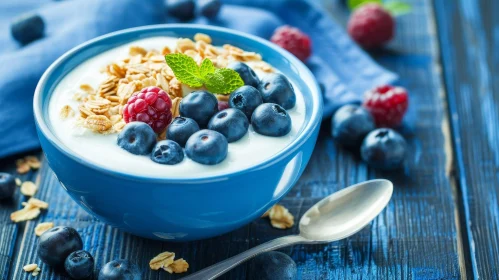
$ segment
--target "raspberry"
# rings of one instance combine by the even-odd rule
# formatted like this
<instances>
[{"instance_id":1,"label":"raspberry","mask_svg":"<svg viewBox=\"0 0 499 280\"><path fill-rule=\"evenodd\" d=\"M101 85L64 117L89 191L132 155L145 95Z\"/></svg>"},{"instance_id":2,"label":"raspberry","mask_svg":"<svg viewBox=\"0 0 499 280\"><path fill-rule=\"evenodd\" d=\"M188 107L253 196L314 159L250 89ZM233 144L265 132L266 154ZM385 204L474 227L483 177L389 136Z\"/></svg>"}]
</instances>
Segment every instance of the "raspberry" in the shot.
<instances>
[{"instance_id":1,"label":"raspberry","mask_svg":"<svg viewBox=\"0 0 499 280\"><path fill-rule=\"evenodd\" d=\"M271 38L271 41L295 55L298 58L304 62L311 54L311 41L309 37L304 33L297 28L285 25L276 29L274 33Z\"/></svg>"},{"instance_id":2,"label":"raspberry","mask_svg":"<svg viewBox=\"0 0 499 280\"><path fill-rule=\"evenodd\" d=\"M162 133L166 128L172 119L171 109L172 105L170 97L161 88L152 86L143 89L139 92L134 93L129 99L123 110L123 117L126 123L137 121L147 123L157 133Z\"/></svg>"},{"instance_id":3,"label":"raspberry","mask_svg":"<svg viewBox=\"0 0 499 280\"><path fill-rule=\"evenodd\" d=\"M366 92L364 99L363 105L372 115L378 127L394 127L400 124L408 107L408 98L407 89L400 87L396 87L388 85L380 86Z\"/></svg>"},{"instance_id":4,"label":"raspberry","mask_svg":"<svg viewBox=\"0 0 499 280\"><path fill-rule=\"evenodd\" d=\"M348 32L353 39L360 45L366 49L379 47L391 40L394 34L395 22L391 14L378 4L370 3L361 6L352 13L348 23Z\"/></svg>"}]
</instances>

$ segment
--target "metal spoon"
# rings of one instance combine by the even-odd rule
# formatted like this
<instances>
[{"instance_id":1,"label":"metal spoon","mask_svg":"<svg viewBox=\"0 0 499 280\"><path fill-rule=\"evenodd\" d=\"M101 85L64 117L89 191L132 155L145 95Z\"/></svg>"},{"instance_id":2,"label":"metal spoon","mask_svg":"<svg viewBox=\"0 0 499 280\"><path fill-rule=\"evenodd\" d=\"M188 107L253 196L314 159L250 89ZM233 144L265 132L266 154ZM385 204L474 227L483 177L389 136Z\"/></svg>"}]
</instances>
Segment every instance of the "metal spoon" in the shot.
<instances>
[{"instance_id":1,"label":"metal spoon","mask_svg":"<svg viewBox=\"0 0 499 280\"><path fill-rule=\"evenodd\" d=\"M294 235L278 238L262 244L219 263L199 271L182 279L187 280L193 279L200 280L206 280L215 279L243 262L261 253L278 249L287 246L295 244L315 244L328 243L346 238L358 232L373 220L387 205L392 195L393 189L393 185L390 181L382 179L378 179L356 184L332 194L318 202L303 215L299 223L299 227L300 231L299 235Z\"/></svg>"}]
</instances>

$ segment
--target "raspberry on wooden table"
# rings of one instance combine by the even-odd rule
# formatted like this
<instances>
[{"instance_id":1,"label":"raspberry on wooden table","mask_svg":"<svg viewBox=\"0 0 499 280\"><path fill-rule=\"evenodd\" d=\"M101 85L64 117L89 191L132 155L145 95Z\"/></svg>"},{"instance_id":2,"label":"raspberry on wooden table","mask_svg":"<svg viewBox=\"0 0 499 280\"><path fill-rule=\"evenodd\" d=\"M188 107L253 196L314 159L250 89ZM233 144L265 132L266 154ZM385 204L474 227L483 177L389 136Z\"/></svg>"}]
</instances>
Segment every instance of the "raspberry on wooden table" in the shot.
<instances>
[{"instance_id":1,"label":"raspberry on wooden table","mask_svg":"<svg viewBox=\"0 0 499 280\"><path fill-rule=\"evenodd\" d=\"M271 38L271 41L285 49L294 55L301 60L304 61L311 55L311 41L308 35L307 35L297 28L285 25L276 29L274 33Z\"/></svg>"},{"instance_id":2,"label":"raspberry on wooden table","mask_svg":"<svg viewBox=\"0 0 499 280\"><path fill-rule=\"evenodd\" d=\"M381 6L375 3L369 3L361 6L354 11L351 16L348 23L348 32L350 35L358 44L367 49L380 47L392 39L395 27L395 22L391 14Z\"/></svg>"},{"instance_id":3,"label":"raspberry on wooden table","mask_svg":"<svg viewBox=\"0 0 499 280\"><path fill-rule=\"evenodd\" d=\"M408 98L407 89L400 87L396 87L389 85L383 85L385 86L380 86L366 92L364 99L363 105L372 115L378 127L394 127L400 124L408 107Z\"/></svg>"},{"instance_id":4,"label":"raspberry on wooden table","mask_svg":"<svg viewBox=\"0 0 499 280\"><path fill-rule=\"evenodd\" d=\"M134 93L129 99L123 110L123 117L126 123L137 121L147 123L156 133L160 133L164 131L172 119L172 115L171 111L172 103L170 98L165 91L158 87L147 87L138 92Z\"/></svg>"}]
</instances>

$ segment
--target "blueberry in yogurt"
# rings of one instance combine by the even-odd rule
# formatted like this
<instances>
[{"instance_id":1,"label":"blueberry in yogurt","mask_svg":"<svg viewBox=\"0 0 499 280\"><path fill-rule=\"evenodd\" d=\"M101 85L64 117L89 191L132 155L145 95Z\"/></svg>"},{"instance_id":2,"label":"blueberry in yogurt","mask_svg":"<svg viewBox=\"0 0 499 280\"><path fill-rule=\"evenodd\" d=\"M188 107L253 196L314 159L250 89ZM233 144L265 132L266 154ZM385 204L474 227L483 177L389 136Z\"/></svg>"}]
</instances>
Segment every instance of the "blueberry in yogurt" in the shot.
<instances>
[{"instance_id":1,"label":"blueberry in yogurt","mask_svg":"<svg viewBox=\"0 0 499 280\"><path fill-rule=\"evenodd\" d=\"M233 108L230 108L219 112L213 116L208 125L208 128L211 130L217 131L224 135L229 143L236 141L242 138L246 133L248 129L249 125L248 119L245 114L241 111Z\"/></svg>"},{"instance_id":2,"label":"blueberry in yogurt","mask_svg":"<svg viewBox=\"0 0 499 280\"><path fill-rule=\"evenodd\" d=\"M89 277L93 274L94 264L94 259L90 253L84 250L80 250L73 252L66 258L65 263L65 269L68 274L74 279L85 279Z\"/></svg>"},{"instance_id":3,"label":"blueberry in yogurt","mask_svg":"<svg viewBox=\"0 0 499 280\"><path fill-rule=\"evenodd\" d=\"M160 164L173 165L180 163L184 158L184 153L182 147L177 143L171 140L164 140L157 142L151 154L151 160Z\"/></svg>"},{"instance_id":4,"label":"blueberry in yogurt","mask_svg":"<svg viewBox=\"0 0 499 280\"><path fill-rule=\"evenodd\" d=\"M45 263L51 266L58 267L62 267L64 264L68 255L83 248L83 243L81 237L75 229L70 227L60 226L59 227L55 227L45 232L40 236L37 249L39 258Z\"/></svg>"},{"instance_id":5,"label":"blueberry in yogurt","mask_svg":"<svg viewBox=\"0 0 499 280\"><path fill-rule=\"evenodd\" d=\"M292 85L289 81L283 74L277 73L272 73L266 75L263 77L259 86L259 89L262 94L264 104L265 103L275 103L281 106L285 109L290 109L294 107L296 103L296 96Z\"/></svg>"},{"instance_id":6,"label":"blueberry in yogurt","mask_svg":"<svg viewBox=\"0 0 499 280\"><path fill-rule=\"evenodd\" d=\"M133 154L140 155L146 155L150 153L153 147L156 142L156 135L152 128L148 124L141 122L129 122L119 134L117 140L118 145L125 150Z\"/></svg>"},{"instance_id":7,"label":"blueberry in yogurt","mask_svg":"<svg viewBox=\"0 0 499 280\"><path fill-rule=\"evenodd\" d=\"M228 142L224 135L216 131L205 129L197 132L192 135L189 139L186 144L185 151L187 156L194 161L202 164L209 165L213 165L217 164L221 162L226 158L228 151Z\"/></svg>"},{"instance_id":8,"label":"blueberry in yogurt","mask_svg":"<svg viewBox=\"0 0 499 280\"><path fill-rule=\"evenodd\" d=\"M269 103L265 103L257 107L252 116L251 122L253 127L256 132L263 135L276 137L283 136L289 133L291 130L292 123L289 115L284 108L277 104Z\"/></svg>"},{"instance_id":9,"label":"blueberry in yogurt","mask_svg":"<svg viewBox=\"0 0 499 280\"><path fill-rule=\"evenodd\" d=\"M216 97L211 93L207 91L194 91L186 96L180 103L179 111L181 116L191 118L195 120L200 127L206 127L206 126L211 118L218 110L218 101Z\"/></svg>"},{"instance_id":10,"label":"blueberry in yogurt","mask_svg":"<svg viewBox=\"0 0 499 280\"><path fill-rule=\"evenodd\" d=\"M193 119L185 117L176 117L168 127L166 133L167 138L176 142L181 146L184 147L189 137L196 132L200 130L199 126Z\"/></svg>"},{"instance_id":11,"label":"blueberry in yogurt","mask_svg":"<svg viewBox=\"0 0 499 280\"><path fill-rule=\"evenodd\" d=\"M0 200L12 197L15 191L16 187L15 178L11 174L5 173L1 173L0 171Z\"/></svg>"},{"instance_id":12,"label":"blueberry in yogurt","mask_svg":"<svg viewBox=\"0 0 499 280\"><path fill-rule=\"evenodd\" d=\"M226 67L235 71L239 74L245 85L248 85L253 87L258 88L260 81L258 77L251 67L250 68L247 64L240 62L232 62Z\"/></svg>"},{"instance_id":13,"label":"blueberry in yogurt","mask_svg":"<svg viewBox=\"0 0 499 280\"><path fill-rule=\"evenodd\" d=\"M114 260L105 264L101 269L98 276L98 280L142 280L140 268L136 264L129 261L125 259L117 259L119 260Z\"/></svg>"},{"instance_id":14,"label":"blueberry in yogurt","mask_svg":"<svg viewBox=\"0 0 499 280\"><path fill-rule=\"evenodd\" d=\"M254 87L245 85L236 90L230 94L229 101L229 107L234 108L241 110L246 116L250 120L254 110L263 103L262 97L260 92Z\"/></svg>"}]
</instances>

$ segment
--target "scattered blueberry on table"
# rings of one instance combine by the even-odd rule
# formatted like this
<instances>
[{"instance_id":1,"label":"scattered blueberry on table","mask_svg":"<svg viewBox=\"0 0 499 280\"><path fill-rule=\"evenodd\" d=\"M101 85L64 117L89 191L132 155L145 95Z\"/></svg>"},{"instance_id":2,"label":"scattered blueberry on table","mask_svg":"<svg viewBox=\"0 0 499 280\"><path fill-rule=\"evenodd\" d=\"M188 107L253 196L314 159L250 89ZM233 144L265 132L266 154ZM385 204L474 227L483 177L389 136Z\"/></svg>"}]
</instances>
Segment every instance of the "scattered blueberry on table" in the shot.
<instances>
[{"instance_id":1,"label":"scattered blueberry on table","mask_svg":"<svg viewBox=\"0 0 499 280\"><path fill-rule=\"evenodd\" d=\"M297 278L297 267L295 261L287 255L281 252L273 251L269 251L261 254L252 259L249 263L249 269L248 280L292 280Z\"/></svg>"},{"instance_id":2,"label":"scattered blueberry on table","mask_svg":"<svg viewBox=\"0 0 499 280\"><path fill-rule=\"evenodd\" d=\"M65 262L65 269L72 279L86 279L90 277L93 273L94 267L94 259L90 253L84 250L73 251L66 259Z\"/></svg>"},{"instance_id":3,"label":"scattered blueberry on table","mask_svg":"<svg viewBox=\"0 0 499 280\"><path fill-rule=\"evenodd\" d=\"M289 115L284 108L277 104L269 103L265 103L257 107L252 116L251 122L255 131L256 132L263 135L270 136L279 137L288 134L291 130L292 123Z\"/></svg>"},{"instance_id":4,"label":"scattered blueberry on table","mask_svg":"<svg viewBox=\"0 0 499 280\"><path fill-rule=\"evenodd\" d=\"M208 125L208 129L216 131L224 135L229 143L236 141L240 139L247 133L249 125L249 121L245 114L241 110L230 108L219 112L212 117Z\"/></svg>"},{"instance_id":5,"label":"scattered blueberry on table","mask_svg":"<svg viewBox=\"0 0 499 280\"><path fill-rule=\"evenodd\" d=\"M15 191L16 187L15 178L11 174L5 173L0 173L0 200L5 199L12 197Z\"/></svg>"},{"instance_id":6,"label":"scattered blueberry on table","mask_svg":"<svg viewBox=\"0 0 499 280\"><path fill-rule=\"evenodd\" d=\"M275 103L281 106L285 109L290 109L294 107L296 103L296 96L292 85L287 78L283 74L277 73L272 73L266 75L262 77L261 82L259 86L259 91L261 92L264 103Z\"/></svg>"},{"instance_id":7,"label":"scattered blueberry on table","mask_svg":"<svg viewBox=\"0 0 499 280\"><path fill-rule=\"evenodd\" d=\"M229 107L237 109L243 112L249 120L250 120L253 113L255 109L263 103L262 94L255 88L253 86L245 85L236 90L232 92L229 98Z\"/></svg>"},{"instance_id":8,"label":"scattered blueberry on table","mask_svg":"<svg viewBox=\"0 0 499 280\"><path fill-rule=\"evenodd\" d=\"M384 170L392 170L400 168L404 163L407 145L405 139L400 134L393 130L388 128L380 128L369 133L363 141L361 149L361 155L364 161L365 161L372 166Z\"/></svg>"},{"instance_id":9,"label":"scattered blueberry on table","mask_svg":"<svg viewBox=\"0 0 499 280\"><path fill-rule=\"evenodd\" d=\"M170 15L182 21L188 21L194 18L195 16L195 1L193 0L166 0L166 3L165 1L167 11Z\"/></svg>"},{"instance_id":10,"label":"scattered blueberry on table","mask_svg":"<svg viewBox=\"0 0 499 280\"><path fill-rule=\"evenodd\" d=\"M105 264L101 269L98 276L98 280L142 280L140 268L136 264L124 259L117 259L119 260L114 260Z\"/></svg>"},{"instance_id":11,"label":"scattered blueberry on table","mask_svg":"<svg viewBox=\"0 0 499 280\"><path fill-rule=\"evenodd\" d=\"M239 74L245 85L251 86L255 88L258 88L260 81L258 77L251 67L250 67L246 64L242 62L232 62L226 67L235 71Z\"/></svg>"},{"instance_id":12,"label":"scattered blueberry on table","mask_svg":"<svg viewBox=\"0 0 499 280\"><path fill-rule=\"evenodd\" d=\"M207 91L203 91L195 91L187 95L180 103L180 115L186 117L194 119L201 128L205 128L211 118L218 110L218 101L214 94Z\"/></svg>"},{"instance_id":13,"label":"scattered blueberry on table","mask_svg":"<svg viewBox=\"0 0 499 280\"><path fill-rule=\"evenodd\" d=\"M23 45L25 45L43 37L44 33L45 25L43 20L40 15L34 14L26 14L14 20L11 25L11 34L13 38Z\"/></svg>"},{"instance_id":14,"label":"scattered blueberry on table","mask_svg":"<svg viewBox=\"0 0 499 280\"><path fill-rule=\"evenodd\" d=\"M187 156L194 161L202 164L211 165L217 164L221 162L226 158L228 151L228 142L224 135L216 131L205 129L197 132L192 135L188 140L185 147L185 151Z\"/></svg>"},{"instance_id":15,"label":"scattered blueberry on table","mask_svg":"<svg viewBox=\"0 0 499 280\"><path fill-rule=\"evenodd\" d=\"M216 18L220 11L222 4L220 0L199 0L198 3L198 7L201 15L207 18L211 19Z\"/></svg>"},{"instance_id":16,"label":"scattered blueberry on table","mask_svg":"<svg viewBox=\"0 0 499 280\"><path fill-rule=\"evenodd\" d=\"M66 259L71 253L83 249L83 243L81 238L77 231L73 228L64 226L58 226L60 227L55 227L47 231L40 236L37 250L39 258L45 263L54 267L63 267Z\"/></svg>"},{"instance_id":17,"label":"scattered blueberry on table","mask_svg":"<svg viewBox=\"0 0 499 280\"><path fill-rule=\"evenodd\" d=\"M177 143L171 140L163 140L158 142L157 142L151 154L151 158L154 162L162 164L173 165L180 163L184 158L184 152L181 146Z\"/></svg>"},{"instance_id":18,"label":"scattered blueberry on table","mask_svg":"<svg viewBox=\"0 0 499 280\"><path fill-rule=\"evenodd\" d=\"M117 140L117 144L123 149L133 154L140 155L148 155L152 150L156 142L156 135L154 131L150 126L143 122L137 121L126 124L124 128L118 135Z\"/></svg>"},{"instance_id":19,"label":"scattered blueberry on table","mask_svg":"<svg viewBox=\"0 0 499 280\"><path fill-rule=\"evenodd\" d=\"M176 142L181 146L184 147L189 137L196 132L200 130L199 125L193 119L185 117L180 116L175 118L169 126L168 126L166 134L167 138Z\"/></svg>"},{"instance_id":20,"label":"scattered blueberry on table","mask_svg":"<svg viewBox=\"0 0 499 280\"><path fill-rule=\"evenodd\" d=\"M357 105L350 104L342 107L336 112L332 119L332 124L331 126L333 139L337 142L346 147L353 148L358 148L367 134L376 128L373 117L371 115L366 109Z\"/></svg>"}]
</instances>

